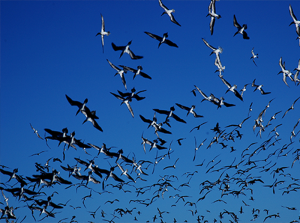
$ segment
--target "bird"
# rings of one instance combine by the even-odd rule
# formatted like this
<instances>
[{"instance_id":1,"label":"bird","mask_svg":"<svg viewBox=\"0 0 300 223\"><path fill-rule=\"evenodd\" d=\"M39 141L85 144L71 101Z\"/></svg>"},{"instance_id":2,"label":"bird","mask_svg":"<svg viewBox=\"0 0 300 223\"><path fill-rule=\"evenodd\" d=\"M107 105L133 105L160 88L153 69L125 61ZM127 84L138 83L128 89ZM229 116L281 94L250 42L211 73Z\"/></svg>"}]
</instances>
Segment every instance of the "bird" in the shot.
<instances>
[{"instance_id":1,"label":"bird","mask_svg":"<svg viewBox=\"0 0 300 223\"><path fill-rule=\"evenodd\" d=\"M202 39L206 46L210 48L212 51L210 54L211 56L213 53L216 54L216 59L218 62L219 64L220 62L220 56L219 54L223 52L223 49L220 47L216 48L212 46L203 38ZM211 0L213 1L215 0ZM221 66L222 68L222 65ZM224 68L225 70L225 67Z\"/></svg>"},{"instance_id":2,"label":"bird","mask_svg":"<svg viewBox=\"0 0 300 223\"><path fill-rule=\"evenodd\" d=\"M289 11L291 16L293 20L290 24L290 25L295 24L296 30L296 32L299 36L300 34L300 20L297 20L297 19L294 13L293 12L292 6L290 4L289 6Z\"/></svg>"},{"instance_id":3,"label":"bird","mask_svg":"<svg viewBox=\"0 0 300 223\"><path fill-rule=\"evenodd\" d=\"M87 118L83 121L82 125L83 124L87 121L90 121L96 129L97 129L102 132L103 132L103 130L96 121L95 119L99 119L100 118L96 116L96 111L90 111L90 110L86 108L84 113L83 113L86 117Z\"/></svg>"},{"instance_id":4,"label":"bird","mask_svg":"<svg viewBox=\"0 0 300 223\"><path fill-rule=\"evenodd\" d=\"M229 127L233 127L233 126L238 128L242 128L243 123L251 117L249 115L248 117L244 119L241 123L237 124L233 124L226 126L226 128Z\"/></svg>"},{"instance_id":5,"label":"bird","mask_svg":"<svg viewBox=\"0 0 300 223\"><path fill-rule=\"evenodd\" d=\"M115 51L121 51L121 53L119 58L121 58L124 53L130 54L128 55L132 58L131 59L137 60L135 59L141 59L144 57L142 56L138 56L133 53L130 48L129 48L132 42L132 40L128 42L126 46L116 46L113 42L111 43L114 50Z\"/></svg>"},{"instance_id":6,"label":"bird","mask_svg":"<svg viewBox=\"0 0 300 223\"><path fill-rule=\"evenodd\" d=\"M102 26L101 24L101 31L96 34L96 36L100 35L101 36L102 48L104 54L104 37L105 35L108 36L110 35L110 31L105 31L105 26L104 19L101 13Z\"/></svg>"},{"instance_id":7,"label":"bird","mask_svg":"<svg viewBox=\"0 0 300 223\"><path fill-rule=\"evenodd\" d=\"M207 138L202 141L199 145L200 146L197 146L197 142L196 137L194 137L195 141L195 148L194 152L195 150L194 154L193 161L195 160L197 151L201 148L200 147L204 145L204 143L207 139Z\"/></svg>"},{"instance_id":8,"label":"bird","mask_svg":"<svg viewBox=\"0 0 300 223\"><path fill-rule=\"evenodd\" d=\"M122 175L124 175L129 179L135 183L137 182L128 174L128 170L126 169L125 171L119 163L117 163L117 165L122 172Z\"/></svg>"},{"instance_id":9,"label":"bird","mask_svg":"<svg viewBox=\"0 0 300 223\"><path fill-rule=\"evenodd\" d=\"M254 90L253 92L257 90L259 90L260 91L262 95L270 94L272 92L266 92L262 89L263 85L256 85L255 82L256 79L254 79L251 86L256 88Z\"/></svg>"},{"instance_id":10,"label":"bird","mask_svg":"<svg viewBox=\"0 0 300 223\"><path fill-rule=\"evenodd\" d=\"M289 86L286 81L286 77L289 77L291 80L292 81L294 82L294 78L293 80L292 75L293 75L289 70L285 69L285 63L282 63L282 57L280 57L279 62L279 64L281 68L281 70L277 75L281 73L283 74L283 80L285 84L289 87Z\"/></svg>"},{"instance_id":11,"label":"bird","mask_svg":"<svg viewBox=\"0 0 300 223\"><path fill-rule=\"evenodd\" d=\"M177 116L178 115L174 114L175 107L173 106L171 106L169 111L165 110L157 109L153 109L154 111L158 113L167 115L165 122L169 120L170 117L174 118L177 121L184 123L185 123L187 122Z\"/></svg>"},{"instance_id":12,"label":"bird","mask_svg":"<svg viewBox=\"0 0 300 223\"><path fill-rule=\"evenodd\" d=\"M183 109L187 111L187 115L186 115L187 117L189 113L190 115L190 113L194 115L192 116L196 117L194 118L203 117L202 115L198 115L194 110L196 106L194 105L193 105L190 107L185 106L177 103L175 103L176 105L182 109Z\"/></svg>"},{"instance_id":13,"label":"bird","mask_svg":"<svg viewBox=\"0 0 300 223\"><path fill-rule=\"evenodd\" d=\"M78 108L77 113L76 111L76 115L80 112L82 112L83 113L86 107L86 104L88 101L87 97L82 104L81 102L72 100L68 95L65 95L67 99L71 106L77 106Z\"/></svg>"},{"instance_id":14,"label":"bird","mask_svg":"<svg viewBox=\"0 0 300 223\"><path fill-rule=\"evenodd\" d=\"M126 66L120 65L124 70L130 71L134 73L133 79L135 79L135 77L139 75L143 77L148 79L152 79L150 76L140 70L143 70L143 67L139 65L138 67L137 65L137 69L134 69Z\"/></svg>"},{"instance_id":15,"label":"bird","mask_svg":"<svg viewBox=\"0 0 300 223\"><path fill-rule=\"evenodd\" d=\"M219 15L216 13L216 9L215 4L216 0L211 0L210 5L209 3L208 11L209 11L206 17L209 16L210 16L211 19L210 24L210 30L212 36L213 34L215 21L216 17L217 19L221 18L221 15Z\"/></svg>"},{"instance_id":16,"label":"bird","mask_svg":"<svg viewBox=\"0 0 300 223\"><path fill-rule=\"evenodd\" d=\"M177 44L176 44L173 42L165 38L169 37L168 36L168 33L164 33L162 37L159 36L155 34L153 34L149 32L147 32L145 31L146 34L155 39L159 41L158 49L160 46L160 45L164 43L168 45L173 47L177 47L178 48Z\"/></svg>"},{"instance_id":17,"label":"bird","mask_svg":"<svg viewBox=\"0 0 300 223\"><path fill-rule=\"evenodd\" d=\"M43 138L39 135L38 130L35 129L31 124L30 122L30 125L31 127L34 132L38 137L39 138L43 140Z\"/></svg>"},{"instance_id":18,"label":"bird","mask_svg":"<svg viewBox=\"0 0 300 223\"><path fill-rule=\"evenodd\" d=\"M245 24L242 25L244 26L240 26L240 25L237 21L235 14L233 18L233 23L236 28L238 29L236 33L235 32L234 36L239 33L243 35L243 39L250 39L246 32L244 31L247 29L247 25Z\"/></svg>"},{"instance_id":19,"label":"bird","mask_svg":"<svg viewBox=\"0 0 300 223\"><path fill-rule=\"evenodd\" d=\"M163 170L170 168L174 168L175 169L176 168L176 164L179 159L178 157L173 165L164 167Z\"/></svg>"},{"instance_id":20,"label":"bird","mask_svg":"<svg viewBox=\"0 0 300 223\"><path fill-rule=\"evenodd\" d=\"M288 111L293 110L294 110L294 106L297 101L298 101L300 97L298 97L292 104L288 109L287 109L282 117L283 118L284 118Z\"/></svg>"},{"instance_id":21,"label":"bird","mask_svg":"<svg viewBox=\"0 0 300 223\"><path fill-rule=\"evenodd\" d=\"M110 93L118 99L122 100L121 105L124 103L124 105L125 103L132 116L134 119L134 114L132 109L129 103L130 102L133 100L129 97L126 97L126 98L111 92Z\"/></svg>"},{"instance_id":22,"label":"bird","mask_svg":"<svg viewBox=\"0 0 300 223\"><path fill-rule=\"evenodd\" d=\"M254 51L254 46L251 51L252 56L249 58L252 59L253 63L257 66L256 61L255 63L255 58L258 58L258 54L255 54Z\"/></svg>"},{"instance_id":23,"label":"bird","mask_svg":"<svg viewBox=\"0 0 300 223\"><path fill-rule=\"evenodd\" d=\"M243 98L242 97L236 89L237 87L237 85L230 86L232 85L226 81L223 77L220 77L220 78L224 84L228 87L227 91L224 93L227 93L229 91L233 92L235 96L241 100L242 102L243 100Z\"/></svg>"},{"instance_id":24,"label":"bird","mask_svg":"<svg viewBox=\"0 0 300 223\"><path fill-rule=\"evenodd\" d=\"M124 74L128 72L127 71L126 69L121 69L116 66L113 64L107 59L107 60L111 67L117 71L118 72L114 75L115 77L118 73L120 75L122 82L126 90L127 90L126 82Z\"/></svg>"},{"instance_id":25,"label":"bird","mask_svg":"<svg viewBox=\"0 0 300 223\"><path fill-rule=\"evenodd\" d=\"M204 102L202 101L206 100L210 102L212 102L212 97L211 96L207 97L196 85L194 85L199 92L204 98L201 102Z\"/></svg>"},{"instance_id":26,"label":"bird","mask_svg":"<svg viewBox=\"0 0 300 223\"><path fill-rule=\"evenodd\" d=\"M207 123L208 122L204 122L204 123L199 124L201 125L196 126L189 131L191 132L195 129L199 130L201 126Z\"/></svg>"},{"instance_id":27,"label":"bird","mask_svg":"<svg viewBox=\"0 0 300 223\"><path fill-rule=\"evenodd\" d=\"M175 19L172 13L176 12L175 11L174 9L169 10L162 2L161 0L157 0L159 1L159 5L164 9L164 11L161 15L161 16L165 14L167 14L172 22L179 26L181 26Z\"/></svg>"},{"instance_id":28,"label":"bird","mask_svg":"<svg viewBox=\"0 0 300 223\"><path fill-rule=\"evenodd\" d=\"M220 97L220 99L216 97L212 94L210 96L212 99L212 104L213 102L216 106L217 104L217 109L221 108L222 106L223 105L227 107L231 107L236 105L234 104L232 104L225 102L223 97Z\"/></svg>"}]
</instances>

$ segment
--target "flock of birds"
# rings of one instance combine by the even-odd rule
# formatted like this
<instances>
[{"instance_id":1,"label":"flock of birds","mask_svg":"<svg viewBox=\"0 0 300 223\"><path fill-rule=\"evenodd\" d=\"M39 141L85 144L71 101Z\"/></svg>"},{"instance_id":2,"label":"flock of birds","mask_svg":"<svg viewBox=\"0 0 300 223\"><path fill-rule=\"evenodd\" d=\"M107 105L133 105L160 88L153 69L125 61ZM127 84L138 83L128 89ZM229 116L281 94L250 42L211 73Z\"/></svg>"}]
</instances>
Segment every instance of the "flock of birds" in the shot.
<instances>
[{"instance_id":1,"label":"flock of birds","mask_svg":"<svg viewBox=\"0 0 300 223\"><path fill-rule=\"evenodd\" d=\"M38 138L45 141L49 148L48 141L58 141L58 146L63 145L63 153L62 158L54 157L48 158L45 163L35 162L36 174L24 176L18 174L18 167L12 170L8 167L1 165L0 170L2 181L0 187L3 199L0 219L4 219L8 222L21 222L32 217L36 221L78 222L75 215L56 220L56 214L67 208L80 209L86 209L86 203L97 194L101 196L108 196L116 190L132 194L127 206L114 209L111 214L103 210L108 206L119 202L120 198L103 202L93 211L85 211L90 215L91 222L106 221L110 222L121 221L123 216L132 215L132 221L139 221L139 216L144 214L139 207L155 206L160 202L167 200L172 200L171 206L189 207L189 212L194 218L194 222L238 222L245 212L251 213L251 221L259 220L265 222L270 222L274 219L281 217L280 213L267 209L262 210L255 207L253 203L257 189L262 187L271 190L271 194L282 193L282 196L299 193L300 185L300 180L287 171L300 163L300 149L296 145L300 141L298 135L300 131L299 126L300 118L294 122L294 126L290 133L290 138L282 145L279 130L283 123L274 125L275 119L283 120L287 114L296 108L299 97L296 97L289 108L278 111L266 120L265 117L273 99L259 112L257 118L253 119L252 102L250 105L248 113L241 122L220 127L218 121L210 131L214 135L211 139L206 138L199 144L196 137L192 139L195 143L192 162L198 159L197 155L202 148L221 147L222 151L233 154L231 161L222 160L220 154L213 152L214 158L207 157L197 164L193 170L186 172L180 177L177 173L176 165L180 158L174 156L173 141L169 142L163 139L165 134L172 135L171 124L174 120L182 124L187 122L179 115L182 109L187 117L190 113L196 119L205 119L203 115L196 113L196 105L184 105L177 103L168 109L153 108L153 118L145 117L141 114L137 118L146 124L144 128L152 128L156 136L153 140L147 139L142 132L141 141L141 148L146 153L155 150L156 156L154 160L140 160L134 156L126 156L124 150L106 146L105 142L101 146L85 142L75 137L75 131L70 133L67 127L60 131L45 128L45 137L41 136L38 131L30 124L31 128ZM221 62L222 47L215 48L202 38L205 45L212 50L210 55L215 55L215 64L217 68L218 76L226 88L225 94L231 92L241 101L248 85L261 93L262 97L271 93L262 89L263 85L257 83L255 78L252 83L246 83L241 90L237 90L237 85L229 83L224 76L225 67ZM94 128L101 132L105 131L101 126L101 120L96 115L96 111L88 108L88 98L81 102L66 95L66 103L77 108L76 115L83 114L85 119L82 123L91 122ZM85 189L87 195L81 198L82 204L72 205L72 199L62 202L57 191L49 194L46 189L59 187L70 190ZM131 105L133 99L138 101L146 99L141 94L147 90L136 91L133 87L129 92L110 92L117 100L126 105L132 117L136 118ZM133 72L133 80L138 76L151 80L150 76L142 71L143 67L139 65L136 69L121 65L117 66L107 59L108 64L116 71L115 76L119 75L126 91L127 87L124 73ZM235 143L243 140L243 130L245 123L249 123L251 119L254 120L253 130L259 138L266 138L262 143L254 142L241 149L235 148ZM223 97L219 98L212 94L208 96L198 86L194 85L191 91L195 96L214 104L216 108L237 106L234 104L225 102ZM223 209L219 211L219 215L210 219L209 210L200 213L199 209L202 202L209 199L210 193L219 194L219 199L209 201L213 204L224 204ZM299 86L300 59L294 74L285 68L285 64L280 57L279 62L284 84L289 87L288 80ZM74 161L71 165L65 163L66 154L71 146L75 150L80 148L93 159L85 159L74 157ZM120 58L127 53L134 61L144 58L132 52L130 48L132 40L125 46L118 46L112 43L113 51L120 51ZM210 0L207 16L210 16L210 32L213 36L215 20L222 17L216 13L216 0ZM168 39L168 32L161 36L148 32L144 32L150 37L158 41L158 48L164 43L172 47L178 47L177 44ZM157 211L148 222L165 222L167 217L173 215L169 212L156 207ZM247 24L240 25L234 14L232 23L237 29L233 36L240 34L246 40L251 39L246 32ZM162 1L158 0L163 11L162 15L167 14L174 24L181 26L175 19L174 14L175 10L166 8ZM300 44L300 21L296 17L290 4L289 10ZM102 23L101 30L95 35L101 37L102 47L104 54L104 37L111 34L105 30L104 19L101 14ZM163 166L159 178L156 183L147 181L148 176L154 173L158 165ZM188 195L183 191L188 190L193 181L199 185L199 195ZM240 198L236 202L239 209L229 210L226 206L228 197ZM288 156L293 158L289 166L281 166L279 160ZM208 122L205 121L191 129L189 133L203 129ZM101 158L109 160L110 169L101 168ZM207 174L217 174L218 177L206 179L200 174L201 170ZM28 209L28 215L20 216L16 213L19 208ZM21 206L15 207L10 205L10 199L17 198ZM252 48L251 59L256 66L255 60L259 57ZM179 138L175 143L182 147L186 138ZM300 217L296 219L284 219L283 222L300 222ZM282 208L287 209L292 212L298 208L282 205ZM167 160L174 160L173 165L162 165ZM30 156L39 156L47 151L43 150ZM173 222L184 221L184 214L181 220L174 218ZM134 208L128 210L129 204L135 204Z\"/></svg>"}]
</instances>

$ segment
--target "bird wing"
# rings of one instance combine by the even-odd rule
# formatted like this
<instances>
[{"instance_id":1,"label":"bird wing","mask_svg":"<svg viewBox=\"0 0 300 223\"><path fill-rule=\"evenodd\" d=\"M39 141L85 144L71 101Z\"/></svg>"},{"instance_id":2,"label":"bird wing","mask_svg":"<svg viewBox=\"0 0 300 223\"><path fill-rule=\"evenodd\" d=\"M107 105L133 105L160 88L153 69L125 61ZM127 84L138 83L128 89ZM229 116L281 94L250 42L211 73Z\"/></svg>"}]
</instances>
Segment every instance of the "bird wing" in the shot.
<instances>
[{"instance_id":1,"label":"bird wing","mask_svg":"<svg viewBox=\"0 0 300 223\"><path fill-rule=\"evenodd\" d=\"M168 10L168 8L163 4L161 0L159 0L159 4L164 10Z\"/></svg>"},{"instance_id":2,"label":"bird wing","mask_svg":"<svg viewBox=\"0 0 300 223\"><path fill-rule=\"evenodd\" d=\"M234 16L233 23L236 28L241 29L241 27L237 21L235 15Z\"/></svg>"},{"instance_id":3,"label":"bird wing","mask_svg":"<svg viewBox=\"0 0 300 223\"><path fill-rule=\"evenodd\" d=\"M126 48L123 46L117 46L112 42L111 44L114 50L114 51L123 50Z\"/></svg>"},{"instance_id":4,"label":"bird wing","mask_svg":"<svg viewBox=\"0 0 300 223\"><path fill-rule=\"evenodd\" d=\"M208 43L203 37L202 39L206 46L208 46L210 49L215 50L217 49L215 48Z\"/></svg>"},{"instance_id":5,"label":"bird wing","mask_svg":"<svg viewBox=\"0 0 300 223\"><path fill-rule=\"evenodd\" d=\"M145 31L146 34L155 39L161 42L163 38L157 35L153 34L149 32L147 32Z\"/></svg>"},{"instance_id":6,"label":"bird wing","mask_svg":"<svg viewBox=\"0 0 300 223\"><path fill-rule=\"evenodd\" d=\"M189 107L181 105L182 104L175 103L176 105L182 109L189 111L191 109Z\"/></svg>"},{"instance_id":7,"label":"bird wing","mask_svg":"<svg viewBox=\"0 0 300 223\"><path fill-rule=\"evenodd\" d=\"M157 109L153 109L154 111L160 114L164 114L169 115L170 111L163 110Z\"/></svg>"},{"instance_id":8,"label":"bird wing","mask_svg":"<svg viewBox=\"0 0 300 223\"><path fill-rule=\"evenodd\" d=\"M129 110L132 116L133 118L134 116L134 114L132 109L130 105L128 100L127 99L124 103L128 106L127 107Z\"/></svg>"},{"instance_id":9,"label":"bird wing","mask_svg":"<svg viewBox=\"0 0 300 223\"><path fill-rule=\"evenodd\" d=\"M177 44L176 44L173 42L167 39L166 38L165 43L168 44L170 46L177 47L178 48Z\"/></svg>"},{"instance_id":10,"label":"bird wing","mask_svg":"<svg viewBox=\"0 0 300 223\"><path fill-rule=\"evenodd\" d=\"M65 95L68 101L71 105L72 106L76 106L80 108L82 107L82 103L77 101L72 100L69 96Z\"/></svg>"},{"instance_id":11,"label":"bird wing","mask_svg":"<svg viewBox=\"0 0 300 223\"><path fill-rule=\"evenodd\" d=\"M187 122L176 115L177 114L172 113L172 116L170 117L172 117L176 120L183 123L185 123Z\"/></svg>"},{"instance_id":12,"label":"bird wing","mask_svg":"<svg viewBox=\"0 0 300 223\"><path fill-rule=\"evenodd\" d=\"M121 69L120 69L113 64L107 59L108 62L112 68L119 72Z\"/></svg>"}]
</instances>

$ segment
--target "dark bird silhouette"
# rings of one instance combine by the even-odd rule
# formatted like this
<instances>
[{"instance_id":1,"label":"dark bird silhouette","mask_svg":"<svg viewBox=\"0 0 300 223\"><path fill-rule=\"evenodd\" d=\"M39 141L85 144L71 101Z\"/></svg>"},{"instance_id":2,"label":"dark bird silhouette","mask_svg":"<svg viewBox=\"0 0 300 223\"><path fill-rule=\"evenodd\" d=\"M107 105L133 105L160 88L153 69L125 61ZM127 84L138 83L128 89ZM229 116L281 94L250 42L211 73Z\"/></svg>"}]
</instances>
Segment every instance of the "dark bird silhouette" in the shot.
<instances>
[{"instance_id":1,"label":"dark bird silhouette","mask_svg":"<svg viewBox=\"0 0 300 223\"><path fill-rule=\"evenodd\" d=\"M159 41L158 49L160 46L160 45L164 43L168 45L173 47L177 47L178 48L177 44L176 44L173 42L167 39L168 37L168 33L164 33L162 37L159 36L151 33L149 32L144 32L148 35L154 39L155 39Z\"/></svg>"},{"instance_id":2,"label":"dark bird silhouette","mask_svg":"<svg viewBox=\"0 0 300 223\"><path fill-rule=\"evenodd\" d=\"M130 48L129 48L132 42L133 41L129 41L127 45L125 46L116 46L112 41L112 46L115 52L116 51L121 51L120 58L121 58L124 53L130 54L128 55L132 58L130 59L134 59L134 60L143 58L143 56L138 56L133 53Z\"/></svg>"},{"instance_id":3,"label":"dark bird silhouette","mask_svg":"<svg viewBox=\"0 0 300 223\"><path fill-rule=\"evenodd\" d=\"M236 18L234 14L233 21L233 23L236 28L238 29L236 33L235 32L234 36L239 33L243 35L243 39L250 39L246 32L244 31L247 29L247 25L245 24L244 23L242 27L239 23L238 23Z\"/></svg>"}]
</instances>

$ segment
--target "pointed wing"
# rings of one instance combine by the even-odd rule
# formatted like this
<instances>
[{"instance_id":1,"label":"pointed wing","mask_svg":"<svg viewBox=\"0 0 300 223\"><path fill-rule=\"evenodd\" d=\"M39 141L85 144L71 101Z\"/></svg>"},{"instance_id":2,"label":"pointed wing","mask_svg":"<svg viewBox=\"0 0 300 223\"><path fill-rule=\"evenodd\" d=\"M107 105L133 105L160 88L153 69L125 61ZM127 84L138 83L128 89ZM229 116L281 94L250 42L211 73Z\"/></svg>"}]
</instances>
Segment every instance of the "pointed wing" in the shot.
<instances>
[{"instance_id":1,"label":"pointed wing","mask_svg":"<svg viewBox=\"0 0 300 223\"><path fill-rule=\"evenodd\" d=\"M294 22L298 20L297 19L294 13L293 12L292 6L290 4L289 6L289 11L292 18Z\"/></svg>"},{"instance_id":2,"label":"pointed wing","mask_svg":"<svg viewBox=\"0 0 300 223\"><path fill-rule=\"evenodd\" d=\"M187 122L176 115L177 114L172 113L172 116L170 117L172 117L176 120L183 123L185 123Z\"/></svg>"},{"instance_id":3,"label":"pointed wing","mask_svg":"<svg viewBox=\"0 0 300 223\"><path fill-rule=\"evenodd\" d=\"M69 96L65 95L67 99L71 106L76 106L80 108L82 107L82 103L77 101L72 100Z\"/></svg>"},{"instance_id":4,"label":"pointed wing","mask_svg":"<svg viewBox=\"0 0 300 223\"><path fill-rule=\"evenodd\" d=\"M112 41L112 45L111 43L113 49L115 50L113 51L123 50L126 48L123 46L116 46Z\"/></svg>"},{"instance_id":5,"label":"pointed wing","mask_svg":"<svg viewBox=\"0 0 300 223\"><path fill-rule=\"evenodd\" d=\"M99 125L94 119L90 118L89 120L93 125L95 128L102 132L104 131L102 129ZM83 148L87 148L89 147L85 147Z\"/></svg>"},{"instance_id":6,"label":"pointed wing","mask_svg":"<svg viewBox=\"0 0 300 223\"><path fill-rule=\"evenodd\" d=\"M215 48L208 43L203 37L202 39L206 46L210 48L212 50L216 50L216 48Z\"/></svg>"},{"instance_id":7,"label":"pointed wing","mask_svg":"<svg viewBox=\"0 0 300 223\"><path fill-rule=\"evenodd\" d=\"M140 72L140 75L145 78L150 79L152 79L150 76L143 72Z\"/></svg>"},{"instance_id":8,"label":"pointed wing","mask_svg":"<svg viewBox=\"0 0 300 223\"><path fill-rule=\"evenodd\" d=\"M144 57L142 56L138 56L133 53L130 49L128 49L130 57L132 57L130 58L135 60L136 59L141 59Z\"/></svg>"},{"instance_id":9,"label":"pointed wing","mask_svg":"<svg viewBox=\"0 0 300 223\"><path fill-rule=\"evenodd\" d=\"M147 31L143 32L145 33L151 37L159 41L160 42L161 42L163 38L157 35L153 34L149 32L145 32Z\"/></svg>"},{"instance_id":10,"label":"pointed wing","mask_svg":"<svg viewBox=\"0 0 300 223\"><path fill-rule=\"evenodd\" d=\"M189 111L191 109L189 107L181 105L182 104L175 103L176 105L182 109Z\"/></svg>"},{"instance_id":11,"label":"pointed wing","mask_svg":"<svg viewBox=\"0 0 300 223\"><path fill-rule=\"evenodd\" d=\"M77 162L83 165L88 166L90 165L86 162L78 158L74 158Z\"/></svg>"},{"instance_id":12,"label":"pointed wing","mask_svg":"<svg viewBox=\"0 0 300 223\"><path fill-rule=\"evenodd\" d=\"M175 43L171 41L166 39L165 42L165 43L169 45L170 46L179 48L178 47L176 43L175 45Z\"/></svg>"},{"instance_id":13,"label":"pointed wing","mask_svg":"<svg viewBox=\"0 0 300 223\"><path fill-rule=\"evenodd\" d=\"M107 59L108 62L112 68L119 72L121 69L120 69L113 64Z\"/></svg>"},{"instance_id":14,"label":"pointed wing","mask_svg":"<svg viewBox=\"0 0 300 223\"><path fill-rule=\"evenodd\" d=\"M132 109L130 105L128 100L127 99L124 103L128 106L127 107L129 110L133 118L134 118L134 114Z\"/></svg>"},{"instance_id":15,"label":"pointed wing","mask_svg":"<svg viewBox=\"0 0 300 223\"><path fill-rule=\"evenodd\" d=\"M237 21L235 15L234 16L233 23L236 28L241 29L241 27Z\"/></svg>"},{"instance_id":16,"label":"pointed wing","mask_svg":"<svg viewBox=\"0 0 300 223\"><path fill-rule=\"evenodd\" d=\"M211 16L210 27L210 31L212 36L213 34L215 21L215 17L213 16Z\"/></svg>"},{"instance_id":17,"label":"pointed wing","mask_svg":"<svg viewBox=\"0 0 300 223\"><path fill-rule=\"evenodd\" d=\"M159 0L159 4L164 10L168 10L168 8L163 4L161 0Z\"/></svg>"},{"instance_id":18,"label":"pointed wing","mask_svg":"<svg viewBox=\"0 0 300 223\"><path fill-rule=\"evenodd\" d=\"M194 85L196 88L204 98L206 100L210 101L210 100L199 88L195 85Z\"/></svg>"},{"instance_id":19,"label":"pointed wing","mask_svg":"<svg viewBox=\"0 0 300 223\"><path fill-rule=\"evenodd\" d=\"M169 115L170 111L163 110L157 109L153 109L154 111L160 114L164 114Z\"/></svg>"},{"instance_id":20,"label":"pointed wing","mask_svg":"<svg viewBox=\"0 0 300 223\"><path fill-rule=\"evenodd\" d=\"M226 103L228 102L223 102L226 107L231 107L236 105L228 103Z\"/></svg>"},{"instance_id":21,"label":"pointed wing","mask_svg":"<svg viewBox=\"0 0 300 223\"><path fill-rule=\"evenodd\" d=\"M153 121L145 118L141 115L139 115L143 122L145 122L151 124L152 122Z\"/></svg>"},{"instance_id":22,"label":"pointed wing","mask_svg":"<svg viewBox=\"0 0 300 223\"><path fill-rule=\"evenodd\" d=\"M172 13L170 16L171 21L179 26L181 26L175 19L175 18Z\"/></svg>"},{"instance_id":23,"label":"pointed wing","mask_svg":"<svg viewBox=\"0 0 300 223\"><path fill-rule=\"evenodd\" d=\"M225 85L229 88L231 88L230 82L229 84L223 77L220 77L220 78Z\"/></svg>"}]
</instances>

